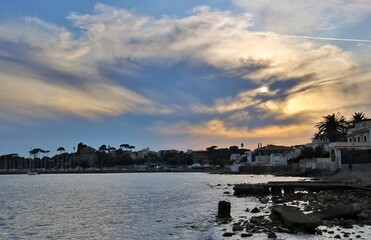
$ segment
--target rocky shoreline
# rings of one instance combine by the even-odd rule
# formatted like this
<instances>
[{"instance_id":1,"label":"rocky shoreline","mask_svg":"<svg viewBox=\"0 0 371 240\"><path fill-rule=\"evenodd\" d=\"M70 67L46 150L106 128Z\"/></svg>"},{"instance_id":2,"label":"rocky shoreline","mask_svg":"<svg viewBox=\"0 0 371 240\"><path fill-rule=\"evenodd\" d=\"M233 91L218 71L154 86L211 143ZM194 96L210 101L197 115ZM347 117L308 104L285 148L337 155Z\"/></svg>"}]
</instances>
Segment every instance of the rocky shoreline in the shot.
<instances>
[{"instance_id":1,"label":"rocky shoreline","mask_svg":"<svg viewBox=\"0 0 371 240\"><path fill-rule=\"evenodd\" d=\"M292 236L297 233L314 234L320 239L334 238L337 239L343 238L350 239L370 239L371 235L371 177L368 170L344 170L334 175L321 177L318 182L329 181L338 184L340 183L357 185L362 189L329 189L318 191L309 191L304 189L290 194L255 194L255 197L259 199L260 205L252 209L246 209L246 212L237 217L231 218L217 218L216 225L221 231L224 238L238 239L245 238L276 238L282 234L288 234ZM309 228L305 228L305 224L308 224ZM282 216L277 218L277 213ZM316 224L314 227L309 224Z\"/></svg>"}]
</instances>

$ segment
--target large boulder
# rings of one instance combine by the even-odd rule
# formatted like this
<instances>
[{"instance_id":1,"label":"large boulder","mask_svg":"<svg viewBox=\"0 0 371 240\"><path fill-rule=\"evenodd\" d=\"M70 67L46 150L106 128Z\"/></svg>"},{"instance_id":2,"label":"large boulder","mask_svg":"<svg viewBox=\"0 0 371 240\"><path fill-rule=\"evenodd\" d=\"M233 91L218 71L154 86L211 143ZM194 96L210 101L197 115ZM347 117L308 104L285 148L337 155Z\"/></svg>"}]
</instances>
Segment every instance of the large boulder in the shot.
<instances>
[{"instance_id":1,"label":"large boulder","mask_svg":"<svg viewBox=\"0 0 371 240\"><path fill-rule=\"evenodd\" d=\"M271 214L271 220L280 222L288 228L293 232L297 232L314 233L317 226L321 225L321 220L314 216L310 216L305 214L301 212L299 208L290 206L273 206Z\"/></svg>"},{"instance_id":2,"label":"large boulder","mask_svg":"<svg viewBox=\"0 0 371 240\"><path fill-rule=\"evenodd\" d=\"M222 218L229 218L231 217L230 213L231 209L231 203L226 201L220 201L218 204L218 213L217 217Z\"/></svg>"}]
</instances>

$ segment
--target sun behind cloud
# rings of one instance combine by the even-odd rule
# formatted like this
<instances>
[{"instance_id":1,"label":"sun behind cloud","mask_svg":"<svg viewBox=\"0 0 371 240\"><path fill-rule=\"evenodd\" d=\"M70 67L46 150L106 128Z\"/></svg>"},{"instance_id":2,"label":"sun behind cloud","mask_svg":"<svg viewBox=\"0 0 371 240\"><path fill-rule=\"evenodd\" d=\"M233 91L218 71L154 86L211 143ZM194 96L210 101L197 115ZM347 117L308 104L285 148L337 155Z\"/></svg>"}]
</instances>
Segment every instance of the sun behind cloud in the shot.
<instances>
[{"instance_id":1,"label":"sun behind cloud","mask_svg":"<svg viewBox=\"0 0 371 240\"><path fill-rule=\"evenodd\" d=\"M260 88L260 92L264 94L268 93L269 91L269 87L265 86L264 86Z\"/></svg>"},{"instance_id":2,"label":"sun behind cloud","mask_svg":"<svg viewBox=\"0 0 371 240\"><path fill-rule=\"evenodd\" d=\"M291 7L282 12L278 3L272 4L279 9L274 9L268 4L275 1L244 2L236 0L235 3L243 8L238 12L220 10L204 6L195 8L186 15L157 17L103 4L96 4L93 12L71 12L67 17L74 27L59 26L32 16L19 20L0 23L0 109L7 114L0 119L22 119L30 117L38 119L78 118L86 120L107 118L133 122L133 126L156 133L158 138L180 136L210 140L214 138L238 140L242 138L256 141L272 139L308 141L313 132L313 124L325 114L341 111L346 114L360 107L366 112L371 109L369 98L371 90L369 54L358 54L363 45L357 45L358 53L331 42L289 37L290 33L300 33L305 27L313 29L328 9L333 8L334 15L321 25L321 31L335 23L330 20L349 15L349 11L330 0L320 6L300 0L292 4L301 8L309 6L309 12L302 15L306 22L292 20L301 18ZM356 4L352 1L348 6L358 11L352 23L346 20L346 24L353 24L371 11L363 0ZM292 19L284 18L283 22L291 21L289 26L281 25L276 28L271 24L281 16L292 16ZM271 13L263 23L259 11L267 8ZM280 0L286 7L290 1ZM291 30L280 28L294 25ZM318 18L311 13L319 13Z\"/></svg>"}]
</instances>

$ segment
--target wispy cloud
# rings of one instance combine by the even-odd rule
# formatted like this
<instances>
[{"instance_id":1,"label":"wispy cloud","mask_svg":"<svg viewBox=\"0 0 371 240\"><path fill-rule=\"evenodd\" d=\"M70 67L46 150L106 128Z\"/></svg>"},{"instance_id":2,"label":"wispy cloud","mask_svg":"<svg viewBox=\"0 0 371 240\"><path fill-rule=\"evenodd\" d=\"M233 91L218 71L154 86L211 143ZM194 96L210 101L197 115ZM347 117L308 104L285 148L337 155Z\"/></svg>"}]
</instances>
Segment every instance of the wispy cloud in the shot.
<instances>
[{"instance_id":1,"label":"wispy cloud","mask_svg":"<svg viewBox=\"0 0 371 240\"><path fill-rule=\"evenodd\" d=\"M360 60L351 51L346 51L335 45L325 44L312 40L319 39L339 41L352 41L366 44L369 40L333 38L323 38L294 35L306 27L315 27L318 22L311 14L318 12L320 17L324 17L324 11L332 6L335 19L350 11L331 0L322 6L300 0L284 11L277 12L267 3L277 4L270 1L258 1L265 4L263 8L254 1L234 1L253 13L236 14L231 12L214 10L204 6L196 8L189 16L181 18L162 17L158 19L134 14L125 9L120 9L101 4L97 4L93 13L71 13L68 17L79 31L78 35L63 27L47 23L37 18L27 17L23 22L0 23L0 108L21 115L47 117L64 114L90 118L122 115L126 113L151 114L168 114L169 118L163 121L170 127L158 126L159 132L167 134L182 134L233 139L249 137L267 139L274 135L278 139L299 138L313 130L312 123L326 112L341 109L346 111L367 101L371 87L369 82L370 76L367 70L367 61ZM296 22L298 31L286 31L282 34L257 29L257 11L273 11L266 21L271 21L278 16L291 14L298 5L302 8L310 7L311 15L304 13L302 22ZM170 74L178 66L190 65L190 71L204 65L211 77L194 79L192 74L179 80L181 73L173 73L170 78L167 74L156 74L153 65ZM206 91L210 85L223 91L226 86L233 86L239 84L228 96ZM357 10L357 19L362 18L368 10L359 8L366 2L360 1L350 7ZM210 96L206 102L196 91L201 88ZM180 121L178 115L192 114L191 120ZM353 96L352 89L358 89L357 98ZM325 22L322 28L329 27L332 21ZM221 72L224 76L218 76L215 71ZM280 1L287 6L288 1ZM244 121L247 127L241 127ZM293 17L301 17L295 13Z\"/></svg>"},{"instance_id":2,"label":"wispy cloud","mask_svg":"<svg viewBox=\"0 0 371 240\"><path fill-rule=\"evenodd\" d=\"M303 0L297 0L293 1L289 0L265 0L255 1L233 0L234 3L245 9L249 12L254 14L257 24L261 29L278 33L285 34L309 33L314 34L321 32L339 28L345 25L351 26L360 21L371 13L371 6L368 0L328 0L324 1L318 0L313 0L309 1Z\"/></svg>"},{"instance_id":3,"label":"wispy cloud","mask_svg":"<svg viewBox=\"0 0 371 240\"><path fill-rule=\"evenodd\" d=\"M238 127L230 126L222 120L218 119L212 119L212 120L195 124L184 122L172 125L165 124L167 125L160 124L156 126L156 130L164 134L175 134L194 135L199 142L201 138L205 143L216 142L218 141L215 139L224 139L230 142L237 142L242 141L251 143L255 143L247 146L253 148L256 142L268 143L269 142L289 144L298 144L297 139L302 139L304 137L312 134L313 130L312 126L296 124L279 126L277 125L269 125L262 127L251 129L247 127Z\"/></svg>"}]
</instances>

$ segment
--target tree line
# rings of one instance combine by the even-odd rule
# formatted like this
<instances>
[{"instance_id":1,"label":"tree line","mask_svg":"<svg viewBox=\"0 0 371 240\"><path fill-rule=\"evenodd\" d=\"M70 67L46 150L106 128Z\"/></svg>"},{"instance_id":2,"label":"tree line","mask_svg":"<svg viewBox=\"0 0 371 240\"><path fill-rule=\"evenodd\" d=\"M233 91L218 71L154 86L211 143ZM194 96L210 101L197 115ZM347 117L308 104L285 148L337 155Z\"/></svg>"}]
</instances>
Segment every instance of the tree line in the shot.
<instances>
[{"instance_id":1,"label":"tree line","mask_svg":"<svg viewBox=\"0 0 371 240\"><path fill-rule=\"evenodd\" d=\"M219 148L216 146L212 146L204 150L187 153L182 151L170 150L163 150L156 153L151 151L145 152L143 155L138 152L134 152L135 146L128 144L122 144L117 148L103 144L97 150L83 143L79 143L75 152L70 153L66 152L65 148L61 146L55 150L59 153L51 157L48 156L51 151L40 148L34 148L29 151L29 158L21 157L16 154L11 154L0 156L0 170L21 169L41 169L50 170L75 169L95 167L96 168L108 168L132 165L151 164L156 163L169 166L187 166L196 163L224 166L225 164L229 164L231 153L243 153L247 150L236 146L231 146L228 148Z\"/></svg>"}]
</instances>

